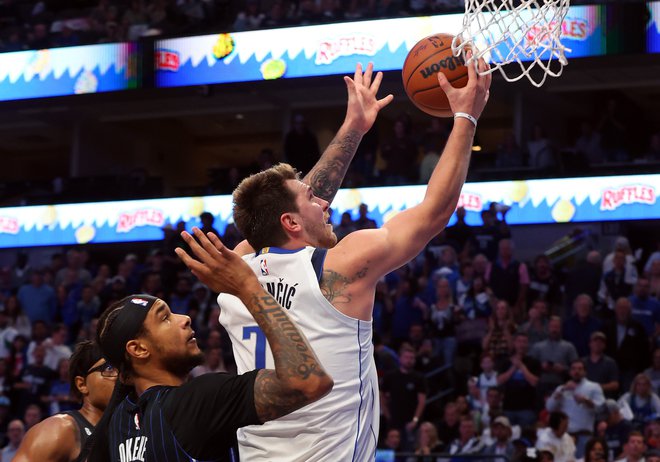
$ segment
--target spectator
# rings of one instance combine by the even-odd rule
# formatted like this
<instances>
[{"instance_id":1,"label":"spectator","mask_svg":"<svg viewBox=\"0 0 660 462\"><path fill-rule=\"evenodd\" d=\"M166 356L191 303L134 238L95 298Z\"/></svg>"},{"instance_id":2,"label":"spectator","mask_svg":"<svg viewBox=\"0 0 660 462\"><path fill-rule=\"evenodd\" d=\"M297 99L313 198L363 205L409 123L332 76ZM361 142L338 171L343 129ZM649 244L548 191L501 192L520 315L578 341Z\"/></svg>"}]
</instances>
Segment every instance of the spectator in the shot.
<instances>
[{"instance_id":1,"label":"spectator","mask_svg":"<svg viewBox=\"0 0 660 462\"><path fill-rule=\"evenodd\" d=\"M419 173L418 184L427 184L430 179L433 172L439 161L440 157L438 153L437 148L424 148L424 154L421 161L419 169Z\"/></svg>"},{"instance_id":2,"label":"spectator","mask_svg":"<svg viewBox=\"0 0 660 462\"><path fill-rule=\"evenodd\" d=\"M574 301L574 315L563 323L563 338L574 345L577 352L580 357L586 356L589 352L589 343L591 334L600 330L602 326L600 320L592 315L593 300L586 294L580 294Z\"/></svg>"},{"instance_id":3,"label":"spectator","mask_svg":"<svg viewBox=\"0 0 660 462\"><path fill-rule=\"evenodd\" d=\"M532 139L528 142L529 164L530 167L540 170L548 170L554 168L556 164L554 149L553 148L550 141L546 135L544 129L539 125L534 125ZM554 459L557 462L557 458Z\"/></svg>"},{"instance_id":4,"label":"spectator","mask_svg":"<svg viewBox=\"0 0 660 462\"><path fill-rule=\"evenodd\" d=\"M545 301L554 309L560 305L563 297L563 290L560 283L553 271L550 260L547 256L542 254L538 256L534 259L534 264L530 271L530 281L528 297L531 300L535 300L540 299Z\"/></svg>"},{"instance_id":5,"label":"spectator","mask_svg":"<svg viewBox=\"0 0 660 462\"><path fill-rule=\"evenodd\" d=\"M601 138L599 133L595 131L593 125L589 122L586 121L581 123L581 134L576 141L576 143L574 148L577 154L581 156L585 160L587 165L592 166L600 164L603 162L603 153L601 149Z\"/></svg>"},{"instance_id":6,"label":"spectator","mask_svg":"<svg viewBox=\"0 0 660 462\"><path fill-rule=\"evenodd\" d=\"M177 281L175 289L171 295L169 304L173 313L187 315L189 311L192 298L192 285L190 279L186 277L180 277Z\"/></svg>"},{"instance_id":7,"label":"spectator","mask_svg":"<svg viewBox=\"0 0 660 462\"><path fill-rule=\"evenodd\" d=\"M593 435L595 419L597 410L605 401L601 387L596 383L586 379L586 372L585 363L580 359L575 359L570 366L570 380L563 385L559 386L548 399L546 406L549 411L563 411L569 418L568 431L576 440L576 457L582 457L587 440Z\"/></svg>"},{"instance_id":8,"label":"spectator","mask_svg":"<svg viewBox=\"0 0 660 462\"><path fill-rule=\"evenodd\" d=\"M10 346L15 338L18 334L18 331L9 325L9 318L5 306L0 305L0 358L5 359L9 356L10 352Z\"/></svg>"},{"instance_id":9,"label":"spectator","mask_svg":"<svg viewBox=\"0 0 660 462\"><path fill-rule=\"evenodd\" d=\"M409 127L405 120L400 119L394 122L394 137L382 145L381 156L386 162L386 166L382 173L385 184L392 186L408 184L413 184L417 178L418 152L418 147L409 132Z\"/></svg>"},{"instance_id":10,"label":"spectator","mask_svg":"<svg viewBox=\"0 0 660 462\"><path fill-rule=\"evenodd\" d=\"M619 389L619 371L618 366L612 358L604 354L607 340L605 334L599 331L591 333L589 344L590 351L588 356L584 358L587 379L600 385L604 395L607 397L614 397Z\"/></svg>"},{"instance_id":11,"label":"spectator","mask_svg":"<svg viewBox=\"0 0 660 462\"><path fill-rule=\"evenodd\" d=\"M308 173L317 161L320 153L318 141L316 136L307 126L305 117L301 114L295 114L292 119L293 126L291 130L286 134L284 142L284 151L285 157L290 164L304 175Z\"/></svg>"},{"instance_id":12,"label":"spectator","mask_svg":"<svg viewBox=\"0 0 660 462\"><path fill-rule=\"evenodd\" d=\"M613 268L608 271L604 271L598 295L600 300L608 308L613 309L616 300L621 297L627 297L631 295L633 287L637 281L637 272L634 266L626 264L625 255L623 250L618 250L614 253L613 262Z\"/></svg>"},{"instance_id":13,"label":"spectator","mask_svg":"<svg viewBox=\"0 0 660 462\"><path fill-rule=\"evenodd\" d=\"M648 377L652 384L652 389L656 394L660 394L660 348L656 348L653 352L652 358L652 362L651 367L647 368L643 373Z\"/></svg>"},{"instance_id":14,"label":"spectator","mask_svg":"<svg viewBox=\"0 0 660 462\"><path fill-rule=\"evenodd\" d=\"M630 387L630 391L622 395L619 399L618 403L620 408L628 407L632 414L632 423L636 430L642 430L647 418L660 414L660 398L652 389L650 380L645 374L638 374L634 379Z\"/></svg>"},{"instance_id":15,"label":"spectator","mask_svg":"<svg viewBox=\"0 0 660 462\"><path fill-rule=\"evenodd\" d=\"M84 257L83 252L75 248L71 248L66 255L67 263L65 267L61 268L56 274L54 282L54 286L59 286L68 281L74 284L88 284L91 280L91 275L89 271L84 268Z\"/></svg>"},{"instance_id":16,"label":"spectator","mask_svg":"<svg viewBox=\"0 0 660 462\"><path fill-rule=\"evenodd\" d=\"M5 306L5 311L9 319L7 323L21 335L27 338L31 336L32 327L30 319L24 314L17 296L11 294L5 301L4 308Z\"/></svg>"},{"instance_id":17,"label":"spectator","mask_svg":"<svg viewBox=\"0 0 660 462\"><path fill-rule=\"evenodd\" d=\"M625 123L622 119L622 112L619 103L614 99L608 100L606 110L604 111L598 127L601 139L601 147L607 160L611 162L623 162L627 160L628 154L625 148L627 139L627 133L628 129ZM642 449L640 457L642 457L644 451Z\"/></svg>"},{"instance_id":18,"label":"spectator","mask_svg":"<svg viewBox=\"0 0 660 462\"><path fill-rule=\"evenodd\" d=\"M498 386L498 382L497 372L494 368L495 365L492 358L489 354L485 353L482 357L480 362L481 372L478 376L476 381L476 385L479 390L480 398L480 402L487 403L487 393L490 388Z\"/></svg>"},{"instance_id":19,"label":"spectator","mask_svg":"<svg viewBox=\"0 0 660 462\"><path fill-rule=\"evenodd\" d=\"M549 417L549 427L539 430L536 444L536 448L540 451L546 450L551 452L554 457L554 462L571 462L575 461L575 445L573 440L567 431L569 420L568 416L563 412L552 412Z\"/></svg>"},{"instance_id":20,"label":"spectator","mask_svg":"<svg viewBox=\"0 0 660 462\"><path fill-rule=\"evenodd\" d=\"M458 321L458 313L459 307L454 304L452 290L448 280L445 278L441 278L436 281L435 297L435 302L430 305L430 319L434 328L434 335L437 344L436 351L442 353L445 365L453 365L457 346L455 326Z\"/></svg>"},{"instance_id":21,"label":"spectator","mask_svg":"<svg viewBox=\"0 0 660 462\"><path fill-rule=\"evenodd\" d=\"M629 435L633 430L633 426L630 421L623 418L620 408L616 401L609 399L605 402L605 408L606 420L598 424L605 427L604 437L607 443L609 451L607 460L616 460L622 452L625 444L628 440Z\"/></svg>"},{"instance_id":22,"label":"spectator","mask_svg":"<svg viewBox=\"0 0 660 462\"><path fill-rule=\"evenodd\" d=\"M213 348L209 348L205 349L204 358L204 363L193 368L190 375L194 378L204 374L223 372L229 372L230 368L227 367L224 361L221 348L217 347Z\"/></svg>"},{"instance_id":23,"label":"spectator","mask_svg":"<svg viewBox=\"0 0 660 462\"><path fill-rule=\"evenodd\" d=\"M34 363L25 367L18 382L14 384L14 389L18 391L19 399L19 413L27 409L28 405L35 404L41 405L48 394L50 387L50 381L55 377L55 372L44 364L46 353L46 349L42 344L35 347L33 355L34 359Z\"/></svg>"},{"instance_id":24,"label":"spectator","mask_svg":"<svg viewBox=\"0 0 660 462\"><path fill-rule=\"evenodd\" d=\"M660 298L660 258L652 261L649 268L648 275L650 283L650 294L657 299Z\"/></svg>"},{"instance_id":25,"label":"spectator","mask_svg":"<svg viewBox=\"0 0 660 462\"><path fill-rule=\"evenodd\" d=\"M232 30L238 32L243 31L260 29L266 17L266 15L260 11L258 0L247 0L245 11L240 11L237 16L233 24Z\"/></svg>"},{"instance_id":26,"label":"spectator","mask_svg":"<svg viewBox=\"0 0 660 462\"><path fill-rule=\"evenodd\" d=\"M572 307L576 297L581 294L586 294L590 296L592 300L597 300L598 292L601 283L602 275L602 267L601 256L598 251L590 251L584 261L580 261L573 270L569 271L565 280L565 302L567 307Z\"/></svg>"},{"instance_id":27,"label":"spectator","mask_svg":"<svg viewBox=\"0 0 660 462\"><path fill-rule=\"evenodd\" d=\"M531 349L530 355L540 362L542 371L539 378L538 387L539 396L543 397L561 384L566 380L568 367L578 356L574 346L561 338L561 318L553 316L549 321L548 328L548 339L538 343Z\"/></svg>"},{"instance_id":28,"label":"spectator","mask_svg":"<svg viewBox=\"0 0 660 462\"><path fill-rule=\"evenodd\" d=\"M43 417L41 408L37 404L32 404L27 407L24 413L23 421L25 424L25 432L26 432L41 421Z\"/></svg>"},{"instance_id":29,"label":"spectator","mask_svg":"<svg viewBox=\"0 0 660 462\"><path fill-rule=\"evenodd\" d=\"M70 410L76 409L80 406L73 398L71 394L71 389L69 375L69 358L61 359L57 368L58 377L51 382L48 396L45 397L44 402L49 405L49 415L53 415Z\"/></svg>"},{"instance_id":30,"label":"spectator","mask_svg":"<svg viewBox=\"0 0 660 462\"><path fill-rule=\"evenodd\" d=\"M527 335L519 331L515 336L513 344L513 354L507 363L504 363L498 378L498 384L504 389L503 409L505 414L513 424L529 428L536 420L536 387L538 383L540 371L540 364L536 359L528 355L529 340Z\"/></svg>"},{"instance_id":31,"label":"spectator","mask_svg":"<svg viewBox=\"0 0 660 462\"><path fill-rule=\"evenodd\" d=\"M377 228L376 221L368 217L369 210L366 204L362 203L359 207L359 214L358 218L353 222L357 230L366 229L372 229Z\"/></svg>"},{"instance_id":32,"label":"spectator","mask_svg":"<svg viewBox=\"0 0 660 462\"><path fill-rule=\"evenodd\" d=\"M72 352L71 348L65 344L68 338L68 328L62 324L56 324L53 328L51 337L44 340L42 344L46 349L45 365L55 372L58 368L59 362L63 359L67 359L71 356ZM31 351L28 349L28 359L31 355Z\"/></svg>"},{"instance_id":33,"label":"spectator","mask_svg":"<svg viewBox=\"0 0 660 462\"><path fill-rule=\"evenodd\" d=\"M474 238L477 244L477 252L482 253L489 261L493 261L497 258L498 248L500 240L510 237L510 232L507 226L501 223L497 223L497 218L488 208L481 211L481 217L483 225L475 229ZM478 266L475 262L475 268Z\"/></svg>"},{"instance_id":34,"label":"spectator","mask_svg":"<svg viewBox=\"0 0 660 462\"><path fill-rule=\"evenodd\" d=\"M8 444L4 447L2 449L0 453L0 461L12 461L22 441L25 434L25 425L21 420L15 419L10 422L7 429Z\"/></svg>"},{"instance_id":35,"label":"spectator","mask_svg":"<svg viewBox=\"0 0 660 462\"><path fill-rule=\"evenodd\" d=\"M518 168L523 166L523 153L516 140L514 132L509 132L498 146L495 155L495 167L506 169L513 168Z\"/></svg>"},{"instance_id":36,"label":"spectator","mask_svg":"<svg viewBox=\"0 0 660 462\"><path fill-rule=\"evenodd\" d=\"M484 319L490 317L496 304L496 299L492 291L487 285L483 276L474 276L470 288L458 299L462 312L467 319Z\"/></svg>"},{"instance_id":37,"label":"spectator","mask_svg":"<svg viewBox=\"0 0 660 462\"><path fill-rule=\"evenodd\" d=\"M487 390L485 402L480 414L480 422L483 426L487 427L498 417L503 415L503 398L502 393L498 387L492 387Z\"/></svg>"},{"instance_id":38,"label":"spectator","mask_svg":"<svg viewBox=\"0 0 660 462\"><path fill-rule=\"evenodd\" d=\"M20 303L31 322L39 321L52 322L55 315L56 304L55 291L49 286L44 284L44 273L40 270L34 270L31 275L30 280L30 284L22 285L18 292L18 299Z\"/></svg>"},{"instance_id":39,"label":"spectator","mask_svg":"<svg viewBox=\"0 0 660 462\"><path fill-rule=\"evenodd\" d=\"M349 234L356 230L356 228L349 212L344 212L341 216L340 223L334 227L334 231L337 237L338 241L339 241Z\"/></svg>"},{"instance_id":40,"label":"spectator","mask_svg":"<svg viewBox=\"0 0 660 462\"><path fill-rule=\"evenodd\" d=\"M631 303L632 313L632 318L641 324L644 328L648 337L652 337L656 331L656 327L660 322L660 302L654 297L650 297L650 281L645 277L639 277L633 289L633 293L629 298Z\"/></svg>"},{"instance_id":41,"label":"spectator","mask_svg":"<svg viewBox=\"0 0 660 462\"><path fill-rule=\"evenodd\" d=\"M585 448L585 453L584 462L608 462L608 448L607 443L603 439L598 437L594 437L587 441Z\"/></svg>"},{"instance_id":42,"label":"spectator","mask_svg":"<svg viewBox=\"0 0 660 462\"><path fill-rule=\"evenodd\" d=\"M443 417L440 423L436 427L438 428L438 432L446 446L447 446L459 436L459 421L460 415L457 407L454 402L450 402L445 405L443 412Z\"/></svg>"},{"instance_id":43,"label":"spectator","mask_svg":"<svg viewBox=\"0 0 660 462\"><path fill-rule=\"evenodd\" d=\"M504 299L497 302L495 310L489 319L489 324L488 331L482 342L483 351L490 355L498 366L508 357L512 349L513 334L515 331L515 324L512 319L511 310L508 304Z\"/></svg>"},{"instance_id":44,"label":"spectator","mask_svg":"<svg viewBox=\"0 0 660 462\"><path fill-rule=\"evenodd\" d=\"M548 338L548 320L547 315L548 311L546 302L542 300L535 300L528 312L528 321L522 324L522 325L518 331L526 333L532 346Z\"/></svg>"},{"instance_id":45,"label":"spectator","mask_svg":"<svg viewBox=\"0 0 660 462\"><path fill-rule=\"evenodd\" d=\"M480 453L484 447L484 445L479 436L477 435L474 421L471 416L464 416L460 418L459 432L459 436L453 441L449 447L449 453L453 455L476 454Z\"/></svg>"},{"instance_id":46,"label":"spectator","mask_svg":"<svg viewBox=\"0 0 660 462\"><path fill-rule=\"evenodd\" d=\"M437 430L434 424L430 422L423 422L419 427L417 434L417 441L415 447L415 455L428 455L442 452L443 448L442 442L439 439Z\"/></svg>"},{"instance_id":47,"label":"spectator","mask_svg":"<svg viewBox=\"0 0 660 462\"><path fill-rule=\"evenodd\" d=\"M401 433L398 429L392 428L388 428L385 434L386 434L383 443L380 448L393 451L394 452L399 452L401 449ZM400 462L400 459L395 458L392 462Z\"/></svg>"},{"instance_id":48,"label":"spectator","mask_svg":"<svg viewBox=\"0 0 660 462\"><path fill-rule=\"evenodd\" d=\"M100 300L94 289L91 285L85 285L82 289L81 298L77 303L77 311L79 315L82 326L88 326L92 320L99 315L101 304Z\"/></svg>"},{"instance_id":49,"label":"spectator","mask_svg":"<svg viewBox=\"0 0 660 462\"><path fill-rule=\"evenodd\" d=\"M201 225L200 230L206 234L210 232L217 236L221 236L217 229L213 226L215 219L214 215L212 213L205 211L200 216Z\"/></svg>"},{"instance_id":50,"label":"spectator","mask_svg":"<svg viewBox=\"0 0 660 462\"><path fill-rule=\"evenodd\" d=\"M447 240L455 249L458 254L465 258L469 255L472 249L476 247L474 240L474 236L473 227L469 225L465 222L466 212L464 207L458 207L456 211L456 223L453 225L446 228L446 234Z\"/></svg>"},{"instance_id":51,"label":"spectator","mask_svg":"<svg viewBox=\"0 0 660 462\"><path fill-rule=\"evenodd\" d=\"M506 461L511 460L514 454L514 447L511 441L512 429L508 418L504 416L496 417L491 424L491 434L496 441L490 446L486 447L483 453L487 455L498 456L504 456Z\"/></svg>"},{"instance_id":52,"label":"spectator","mask_svg":"<svg viewBox=\"0 0 660 462\"><path fill-rule=\"evenodd\" d=\"M487 272L486 277L493 292L498 299L507 301L513 308L514 319L522 319L522 315L523 311L526 306L526 299L530 281L528 271L526 265L514 259L514 243L509 239L501 239L498 245L499 249L499 257L489 268Z\"/></svg>"},{"instance_id":53,"label":"spectator","mask_svg":"<svg viewBox=\"0 0 660 462\"><path fill-rule=\"evenodd\" d=\"M644 454L646 450L646 447L643 436L639 431L631 431L622 453L622 458L618 459L618 462L644 462Z\"/></svg>"},{"instance_id":54,"label":"spectator","mask_svg":"<svg viewBox=\"0 0 660 462\"><path fill-rule=\"evenodd\" d=\"M391 372L383 378L381 393L383 397L383 409L390 427L399 429L402 435L406 435L403 445L406 445L414 435L414 431L424 410L427 391L427 385L425 377L414 370L415 360L415 350L408 345L402 345L399 355L399 370Z\"/></svg>"},{"instance_id":55,"label":"spectator","mask_svg":"<svg viewBox=\"0 0 660 462\"><path fill-rule=\"evenodd\" d=\"M643 371L650 362L649 345L644 328L631 317L631 304L628 299L623 297L616 300L615 313L615 319L603 328L607 339L607 354L613 358L619 366L621 388L626 390L635 375Z\"/></svg>"}]
</instances>

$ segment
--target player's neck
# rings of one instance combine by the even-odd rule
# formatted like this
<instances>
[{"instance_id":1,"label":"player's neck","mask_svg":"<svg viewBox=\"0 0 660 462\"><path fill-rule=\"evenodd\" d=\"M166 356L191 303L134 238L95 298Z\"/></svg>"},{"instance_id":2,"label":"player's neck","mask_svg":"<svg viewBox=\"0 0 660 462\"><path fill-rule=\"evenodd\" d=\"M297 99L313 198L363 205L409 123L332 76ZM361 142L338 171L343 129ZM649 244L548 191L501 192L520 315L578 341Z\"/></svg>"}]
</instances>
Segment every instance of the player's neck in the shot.
<instances>
[{"instance_id":1,"label":"player's neck","mask_svg":"<svg viewBox=\"0 0 660 462\"><path fill-rule=\"evenodd\" d=\"M290 238L287 242L280 246L276 246L283 249L290 250L295 250L303 248L309 245L307 242L300 238Z\"/></svg>"},{"instance_id":2,"label":"player's neck","mask_svg":"<svg viewBox=\"0 0 660 462\"><path fill-rule=\"evenodd\" d=\"M79 411L82 416L92 425L96 426L98 422L101 418L103 414L103 410L97 408L88 400L84 398L83 404Z\"/></svg>"},{"instance_id":3,"label":"player's neck","mask_svg":"<svg viewBox=\"0 0 660 462\"><path fill-rule=\"evenodd\" d=\"M142 373L142 375L133 379L135 391L138 396L142 395L148 389L155 386L181 386L185 381L187 376L183 377L179 377L172 373L164 370L155 370Z\"/></svg>"}]
</instances>

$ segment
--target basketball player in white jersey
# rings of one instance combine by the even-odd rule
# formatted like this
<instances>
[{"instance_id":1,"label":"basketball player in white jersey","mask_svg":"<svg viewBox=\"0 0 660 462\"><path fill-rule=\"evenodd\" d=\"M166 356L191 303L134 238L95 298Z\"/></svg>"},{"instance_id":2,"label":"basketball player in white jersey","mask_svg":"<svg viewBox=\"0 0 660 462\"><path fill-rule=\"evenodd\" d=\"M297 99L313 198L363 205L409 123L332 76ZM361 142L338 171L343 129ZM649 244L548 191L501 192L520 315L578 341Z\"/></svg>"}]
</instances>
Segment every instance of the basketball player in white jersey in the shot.
<instances>
[{"instance_id":1,"label":"basketball player in white jersey","mask_svg":"<svg viewBox=\"0 0 660 462\"><path fill-rule=\"evenodd\" d=\"M247 426L238 431L240 458L246 461L325 461L329 462L348 461L362 462L374 460L379 420L378 385L372 347L372 311L376 284L381 277L412 259L444 228L455 209L467 173L476 121L487 103L491 76L480 77L470 65L468 85L455 90L440 73L439 83L448 96L455 118L454 125L441 158L430 179L424 200L418 205L398 214L379 229L360 230L346 236L339 244L328 221L328 206L346 172L333 167L333 161L347 166L353 154L336 161L327 151L307 177L300 181L294 169L284 163L245 179L234 192L234 221L248 241L236 249L250 265L262 284L287 310L318 354L320 362L333 377L336 385L326 397L286 416L259 426ZM230 334L239 374L256 368L272 367L273 358L264 337L241 302L231 295L221 294L218 299L221 309L220 321ZM363 75L358 67L354 80L348 79L349 101L359 93L362 105L370 108L357 134L357 140L369 129L378 111L387 101L376 101L375 96L381 77L380 72L371 84L371 65ZM317 181L324 171L333 168L335 183ZM209 273L197 276L212 289L217 285ZM195 236L207 244L205 235L196 229ZM480 61L481 70L488 66ZM192 239L186 232L183 239Z\"/></svg>"}]
</instances>

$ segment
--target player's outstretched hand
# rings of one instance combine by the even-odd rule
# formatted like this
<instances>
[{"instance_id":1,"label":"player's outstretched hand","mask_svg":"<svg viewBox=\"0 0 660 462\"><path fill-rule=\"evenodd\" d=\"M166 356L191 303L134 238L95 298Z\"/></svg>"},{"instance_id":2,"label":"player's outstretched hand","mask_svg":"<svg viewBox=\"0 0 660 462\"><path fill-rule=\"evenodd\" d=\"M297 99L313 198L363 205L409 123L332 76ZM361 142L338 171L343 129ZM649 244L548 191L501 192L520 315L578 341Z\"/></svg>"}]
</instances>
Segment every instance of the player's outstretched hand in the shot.
<instances>
[{"instance_id":1,"label":"player's outstretched hand","mask_svg":"<svg viewBox=\"0 0 660 462\"><path fill-rule=\"evenodd\" d=\"M460 112L468 113L478 120L489 98L489 90L492 79L491 73L482 76L479 73L487 71L490 67L483 59L479 59L478 63L475 66L471 51L467 51L468 60L466 64L468 71L468 82L464 88L456 88L452 86L442 72L438 72L438 81L441 88L446 94L453 113Z\"/></svg>"},{"instance_id":2,"label":"player's outstretched hand","mask_svg":"<svg viewBox=\"0 0 660 462\"><path fill-rule=\"evenodd\" d=\"M393 99L393 95L390 94L381 99L376 98L379 90L383 75L380 71L373 78L373 63L369 62L364 72L360 63L357 64L353 79L347 76L344 77L348 92L348 100L346 117L345 121L354 129L364 134L372 127L380 110L389 104Z\"/></svg>"},{"instance_id":3,"label":"player's outstretched hand","mask_svg":"<svg viewBox=\"0 0 660 462\"><path fill-rule=\"evenodd\" d=\"M216 235L212 233L204 234L200 229L195 227L193 231L195 238L185 231L180 234L198 260L194 259L181 248L174 249L178 256L197 278L214 292L221 293L227 293L238 296L250 288L251 282L258 285L256 277L248 265L234 252L226 247Z\"/></svg>"}]
</instances>

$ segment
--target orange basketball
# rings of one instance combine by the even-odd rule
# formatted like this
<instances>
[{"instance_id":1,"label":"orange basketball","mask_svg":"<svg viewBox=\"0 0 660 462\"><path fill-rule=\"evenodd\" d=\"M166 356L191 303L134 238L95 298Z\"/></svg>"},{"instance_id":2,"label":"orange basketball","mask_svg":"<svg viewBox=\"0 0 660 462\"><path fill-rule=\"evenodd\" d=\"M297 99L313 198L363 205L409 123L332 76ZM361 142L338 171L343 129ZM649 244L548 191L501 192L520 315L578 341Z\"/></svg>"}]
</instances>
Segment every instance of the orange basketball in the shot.
<instances>
[{"instance_id":1,"label":"orange basketball","mask_svg":"<svg viewBox=\"0 0 660 462\"><path fill-rule=\"evenodd\" d=\"M442 72L453 86L458 88L466 86L468 79L468 71L462 56L454 56L452 50L452 41L454 37L449 34L435 34L420 40L409 52L404 63L402 71L403 85L408 96L419 109L431 115L439 117L449 117L453 115L446 95L438 84L437 73Z\"/></svg>"}]
</instances>

